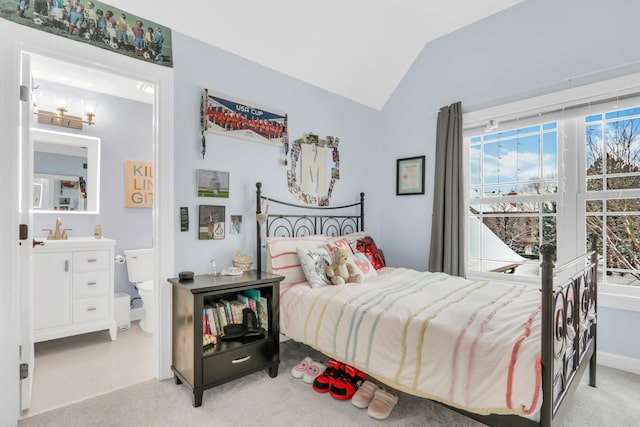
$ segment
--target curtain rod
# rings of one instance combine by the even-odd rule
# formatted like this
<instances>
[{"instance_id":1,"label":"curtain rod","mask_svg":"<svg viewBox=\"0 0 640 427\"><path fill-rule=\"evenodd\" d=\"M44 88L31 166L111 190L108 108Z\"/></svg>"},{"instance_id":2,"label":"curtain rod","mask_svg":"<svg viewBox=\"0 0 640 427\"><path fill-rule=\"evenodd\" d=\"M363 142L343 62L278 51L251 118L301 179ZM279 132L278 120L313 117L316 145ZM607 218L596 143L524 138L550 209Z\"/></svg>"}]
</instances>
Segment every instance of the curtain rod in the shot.
<instances>
[{"instance_id":1,"label":"curtain rod","mask_svg":"<svg viewBox=\"0 0 640 427\"><path fill-rule=\"evenodd\" d=\"M631 66L640 65L640 59L633 61L584 73L571 76L552 82L530 87L526 89L513 92L505 95L501 95L479 101L463 104L468 107L470 112L474 111L474 106L485 104L491 101L514 97L515 96L525 94L528 92L547 89L551 89L555 86L566 83L570 85L576 80L594 76L597 76L606 72L615 71L626 68Z\"/></svg>"}]
</instances>

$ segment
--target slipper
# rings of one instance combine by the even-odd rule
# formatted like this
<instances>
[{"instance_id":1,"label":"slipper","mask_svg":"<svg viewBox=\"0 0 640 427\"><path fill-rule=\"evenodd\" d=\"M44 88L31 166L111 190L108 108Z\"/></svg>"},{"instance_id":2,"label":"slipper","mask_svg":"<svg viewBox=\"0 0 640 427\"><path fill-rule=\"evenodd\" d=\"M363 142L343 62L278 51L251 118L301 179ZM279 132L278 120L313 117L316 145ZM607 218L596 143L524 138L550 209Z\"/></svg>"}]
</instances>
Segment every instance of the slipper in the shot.
<instances>
[{"instance_id":1,"label":"slipper","mask_svg":"<svg viewBox=\"0 0 640 427\"><path fill-rule=\"evenodd\" d=\"M353 367L345 365L345 374L331 384L330 393L333 398L340 400L344 400L351 399L360 386L363 384L366 379L366 375L364 372L360 371Z\"/></svg>"},{"instance_id":2,"label":"slipper","mask_svg":"<svg viewBox=\"0 0 640 427\"><path fill-rule=\"evenodd\" d=\"M302 360L295 366L291 369L291 374L294 378L298 379L302 378L308 367L313 361L310 357L306 357Z\"/></svg>"},{"instance_id":3,"label":"slipper","mask_svg":"<svg viewBox=\"0 0 640 427\"><path fill-rule=\"evenodd\" d=\"M302 377L303 381L308 384L312 384L318 376L324 373L327 367L327 366L319 362L312 361L308 366Z\"/></svg>"},{"instance_id":4,"label":"slipper","mask_svg":"<svg viewBox=\"0 0 640 427\"><path fill-rule=\"evenodd\" d=\"M375 391L374 396L368 407L368 415L376 419L382 420L387 418L397 403L398 399L397 395L381 388L381 389Z\"/></svg>"},{"instance_id":5,"label":"slipper","mask_svg":"<svg viewBox=\"0 0 640 427\"><path fill-rule=\"evenodd\" d=\"M313 388L316 392L323 393L329 392L331 387L334 382L344 374L344 369L345 365L333 359L331 359L328 364L326 370L321 374L317 376L313 382Z\"/></svg>"},{"instance_id":6,"label":"slipper","mask_svg":"<svg viewBox=\"0 0 640 427\"><path fill-rule=\"evenodd\" d=\"M363 409L368 407L370 403L374 396L374 392L382 388L370 381L365 381L358 389L352 397L351 400L352 404L357 407Z\"/></svg>"}]
</instances>

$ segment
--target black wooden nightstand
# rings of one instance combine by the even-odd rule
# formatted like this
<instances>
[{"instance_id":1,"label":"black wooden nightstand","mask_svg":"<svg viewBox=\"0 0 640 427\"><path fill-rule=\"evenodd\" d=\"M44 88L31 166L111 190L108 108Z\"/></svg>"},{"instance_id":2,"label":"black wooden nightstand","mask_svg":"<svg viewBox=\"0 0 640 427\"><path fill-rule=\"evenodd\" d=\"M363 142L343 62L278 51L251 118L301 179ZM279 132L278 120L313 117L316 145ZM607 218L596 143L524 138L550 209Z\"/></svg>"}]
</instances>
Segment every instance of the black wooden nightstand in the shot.
<instances>
[{"instance_id":1,"label":"black wooden nightstand","mask_svg":"<svg viewBox=\"0 0 640 427\"><path fill-rule=\"evenodd\" d=\"M177 278L167 279L172 285L172 315L173 329L172 371L175 375L177 384L187 383L193 391L193 407L201 406L204 390L224 383L263 369L268 369L271 377L277 376L279 361L279 284L285 277L264 272L252 270L236 276L212 275L196 275L193 280L181 281ZM268 324L266 336L258 339L219 340L214 346L203 347L203 308L221 299L236 300L236 295L250 289L258 290L267 302Z\"/></svg>"}]
</instances>

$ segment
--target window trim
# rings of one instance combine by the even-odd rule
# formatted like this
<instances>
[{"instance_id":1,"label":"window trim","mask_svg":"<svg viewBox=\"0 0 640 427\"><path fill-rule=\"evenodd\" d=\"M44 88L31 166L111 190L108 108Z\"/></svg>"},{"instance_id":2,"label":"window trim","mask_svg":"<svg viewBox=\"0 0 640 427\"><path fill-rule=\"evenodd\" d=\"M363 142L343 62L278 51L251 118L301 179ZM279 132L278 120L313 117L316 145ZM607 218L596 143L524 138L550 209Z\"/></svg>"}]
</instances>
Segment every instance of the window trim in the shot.
<instances>
[{"instance_id":1,"label":"window trim","mask_svg":"<svg viewBox=\"0 0 640 427\"><path fill-rule=\"evenodd\" d=\"M470 112L463 113L463 134L480 133L486 124L491 120L498 123L514 120L518 121L518 127L527 123L529 118L539 120L536 116L543 114L545 122L556 113L562 115L564 119L570 119L580 114L590 104L601 103L609 100L621 104L626 104L625 96L640 95L640 72L629 75L572 88L544 95ZM568 203L576 203L576 208L590 198L595 198L595 194L583 190L584 185L581 178L585 178L578 163L584 156L584 147L580 143L578 148L579 156L568 156L563 160L561 156L564 151L561 147L564 141L563 133L573 134L577 137L583 132L579 129L582 124L578 123L569 130L564 123L559 126L558 157L559 181L563 181L560 174L560 165L563 161L565 173L579 173L578 188L565 188L563 183L559 183L558 195L569 195L563 199ZM599 304L608 307L640 312L640 287L636 287L606 284L599 284ZM501 274L475 271L466 271L467 277L504 279ZM574 242L573 246L579 245L578 237L586 232L586 226L583 222L569 232ZM463 161L467 169L470 161L470 150L465 142ZM465 240L465 266L468 266L469 244L469 234ZM470 192L470 176L465 171L464 178L465 191ZM465 211L468 212L472 199L465 193ZM524 277L519 276L519 281ZM561 254L557 256L562 259Z\"/></svg>"}]
</instances>

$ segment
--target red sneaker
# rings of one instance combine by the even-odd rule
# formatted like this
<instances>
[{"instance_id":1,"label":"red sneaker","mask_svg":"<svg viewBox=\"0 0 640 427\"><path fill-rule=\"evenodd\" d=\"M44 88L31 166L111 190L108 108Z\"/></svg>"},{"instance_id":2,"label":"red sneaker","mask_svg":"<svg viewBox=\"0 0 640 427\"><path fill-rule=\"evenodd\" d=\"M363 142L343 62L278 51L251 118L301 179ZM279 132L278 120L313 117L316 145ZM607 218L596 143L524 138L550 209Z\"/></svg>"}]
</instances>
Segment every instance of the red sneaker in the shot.
<instances>
[{"instance_id":1,"label":"red sneaker","mask_svg":"<svg viewBox=\"0 0 640 427\"><path fill-rule=\"evenodd\" d=\"M332 383L330 389L330 393L333 398L340 400L344 400L351 399L359 387L363 384L366 379L366 375L364 372L360 371L353 367L346 365L344 367L344 375Z\"/></svg>"},{"instance_id":2,"label":"red sneaker","mask_svg":"<svg viewBox=\"0 0 640 427\"><path fill-rule=\"evenodd\" d=\"M317 376L313 382L313 388L316 392L323 393L329 392L333 383L344 375L344 369L345 365L333 359L331 359L328 364L326 369L323 374Z\"/></svg>"}]
</instances>

